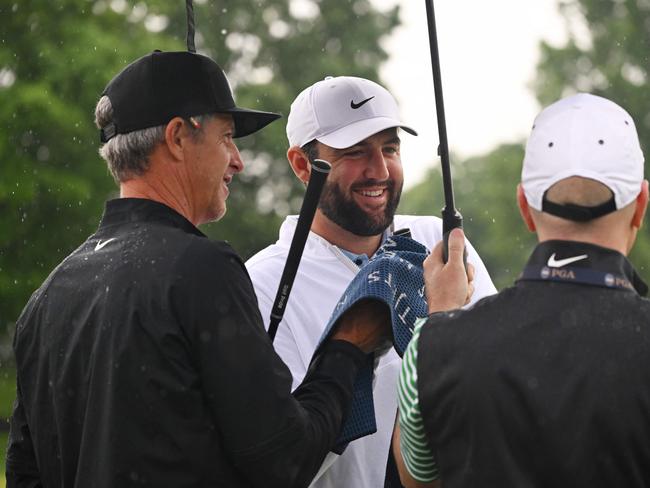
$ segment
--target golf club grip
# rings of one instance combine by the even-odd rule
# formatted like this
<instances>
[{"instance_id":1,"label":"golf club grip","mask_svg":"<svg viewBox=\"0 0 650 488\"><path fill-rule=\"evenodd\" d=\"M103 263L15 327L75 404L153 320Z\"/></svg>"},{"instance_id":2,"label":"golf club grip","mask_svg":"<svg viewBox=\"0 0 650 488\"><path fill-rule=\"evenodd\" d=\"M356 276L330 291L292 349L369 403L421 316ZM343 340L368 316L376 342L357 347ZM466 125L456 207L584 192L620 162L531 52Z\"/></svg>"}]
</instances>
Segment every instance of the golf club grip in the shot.
<instances>
[{"instance_id":1,"label":"golf club grip","mask_svg":"<svg viewBox=\"0 0 650 488\"><path fill-rule=\"evenodd\" d=\"M319 159L315 159L312 164L312 169L300 212L298 220L285 265L278 287L277 293L272 307L268 332L271 341L273 341L279 324L281 322L302 255L324 184L331 168L330 162Z\"/></svg>"}]
</instances>

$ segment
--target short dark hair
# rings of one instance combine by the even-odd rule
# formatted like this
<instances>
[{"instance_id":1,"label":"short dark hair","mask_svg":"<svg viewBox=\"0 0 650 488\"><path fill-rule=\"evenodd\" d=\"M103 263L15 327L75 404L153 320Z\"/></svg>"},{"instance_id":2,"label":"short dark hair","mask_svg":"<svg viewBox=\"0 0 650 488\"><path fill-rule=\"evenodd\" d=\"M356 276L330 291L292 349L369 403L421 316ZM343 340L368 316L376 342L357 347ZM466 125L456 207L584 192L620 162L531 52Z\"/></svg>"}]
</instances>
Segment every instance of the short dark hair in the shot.
<instances>
[{"instance_id":1,"label":"short dark hair","mask_svg":"<svg viewBox=\"0 0 650 488\"><path fill-rule=\"evenodd\" d=\"M315 159L319 157L318 141L315 139L307 143L302 146L301 149L307 156L310 162L313 163Z\"/></svg>"}]
</instances>

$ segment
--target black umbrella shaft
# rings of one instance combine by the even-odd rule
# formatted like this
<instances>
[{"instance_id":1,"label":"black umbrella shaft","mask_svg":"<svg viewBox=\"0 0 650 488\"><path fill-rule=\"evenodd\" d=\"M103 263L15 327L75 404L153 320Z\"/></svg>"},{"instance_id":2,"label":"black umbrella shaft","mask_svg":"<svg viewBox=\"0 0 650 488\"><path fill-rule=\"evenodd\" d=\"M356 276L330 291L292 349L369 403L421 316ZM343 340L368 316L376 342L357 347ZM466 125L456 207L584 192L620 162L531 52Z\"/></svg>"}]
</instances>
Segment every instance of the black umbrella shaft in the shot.
<instances>
[{"instance_id":1,"label":"black umbrella shaft","mask_svg":"<svg viewBox=\"0 0 650 488\"><path fill-rule=\"evenodd\" d=\"M193 4L193 0L186 0L187 27L187 39L186 37L187 48L189 52L194 53L196 52L195 41L195 25Z\"/></svg>"},{"instance_id":2,"label":"black umbrella shaft","mask_svg":"<svg viewBox=\"0 0 650 488\"><path fill-rule=\"evenodd\" d=\"M445 204L446 211L455 211L454 197L451 176L448 145L444 104L443 95L436 26L433 0L425 0L426 5L430 50L434 88L439 139L438 153L441 159L441 163Z\"/></svg>"}]
</instances>

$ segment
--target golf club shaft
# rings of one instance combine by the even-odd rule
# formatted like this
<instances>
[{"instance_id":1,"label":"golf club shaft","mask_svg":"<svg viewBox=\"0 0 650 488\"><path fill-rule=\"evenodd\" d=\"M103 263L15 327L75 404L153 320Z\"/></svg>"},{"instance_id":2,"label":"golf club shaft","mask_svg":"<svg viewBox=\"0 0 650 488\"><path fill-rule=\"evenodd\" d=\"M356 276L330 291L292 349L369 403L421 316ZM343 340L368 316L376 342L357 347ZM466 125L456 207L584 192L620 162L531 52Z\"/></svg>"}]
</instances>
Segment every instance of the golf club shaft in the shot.
<instances>
[{"instance_id":1,"label":"golf club shaft","mask_svg":"<svg viewBox=\"0 0 650 488\"><path fill-rule=\"evenodd\" d=\"M270 322L268 330L269 338L273 341L285 310L305 245L324 184L331 168L330 162L319 159L315 159L312 164L312 170L303 201L298 220L285 265L279 284L275 300L271 311Z\"/></svg>"}]
</instances>

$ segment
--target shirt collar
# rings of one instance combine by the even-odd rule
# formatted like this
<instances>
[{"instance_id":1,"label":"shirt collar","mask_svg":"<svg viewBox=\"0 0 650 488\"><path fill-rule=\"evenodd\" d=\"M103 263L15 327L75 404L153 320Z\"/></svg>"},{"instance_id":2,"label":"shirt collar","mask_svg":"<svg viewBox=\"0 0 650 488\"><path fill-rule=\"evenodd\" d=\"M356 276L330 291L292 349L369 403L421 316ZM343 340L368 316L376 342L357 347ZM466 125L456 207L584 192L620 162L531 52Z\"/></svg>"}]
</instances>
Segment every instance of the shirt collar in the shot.
<instances>
[{"instance_id":1,"label":"shirt collar","mask_svg":"<svg viewBox=\"0 0 650 488\"><path fill-rule=\"evenodd\" d=\"M543 267L587 269L623 277L628 280L639 295L644 296L648 293L648 287L638 274L628 259L622 254L612 249L599 246L590 243L575 241L549 240L538 244L528 261L526 268Z\"/></svg>"},{"instance_id":2,"label":"shirt collar","mask_svg":"<svg viewBox=\"0 0 650 488\"><path fill-rule=\"evenodd\" d=\"M361 268L363 266L369 261L370 257L364 253L360 254L356 254L352 252L339 247L338 249L347 257L359 267ZM381 241L379 247L381 247L385 242L388 236L389 232L388 230L383 232Z\"/></svg>"},{"instance_id":3,"label":"shirt collar","mask_svg":"<svg viewBox=\"0 0 650 488\"><path fill-rule=\"evenodd\" d=\"M100 227L105 227L132 222L153 221L166 225L179 228L186 232L205 237L201 231L188 220L179 213L170 207L162 203L147 199L133 198L118 198L106 202L103 216L100 223Z\"/></svg>"}]
</instances>

